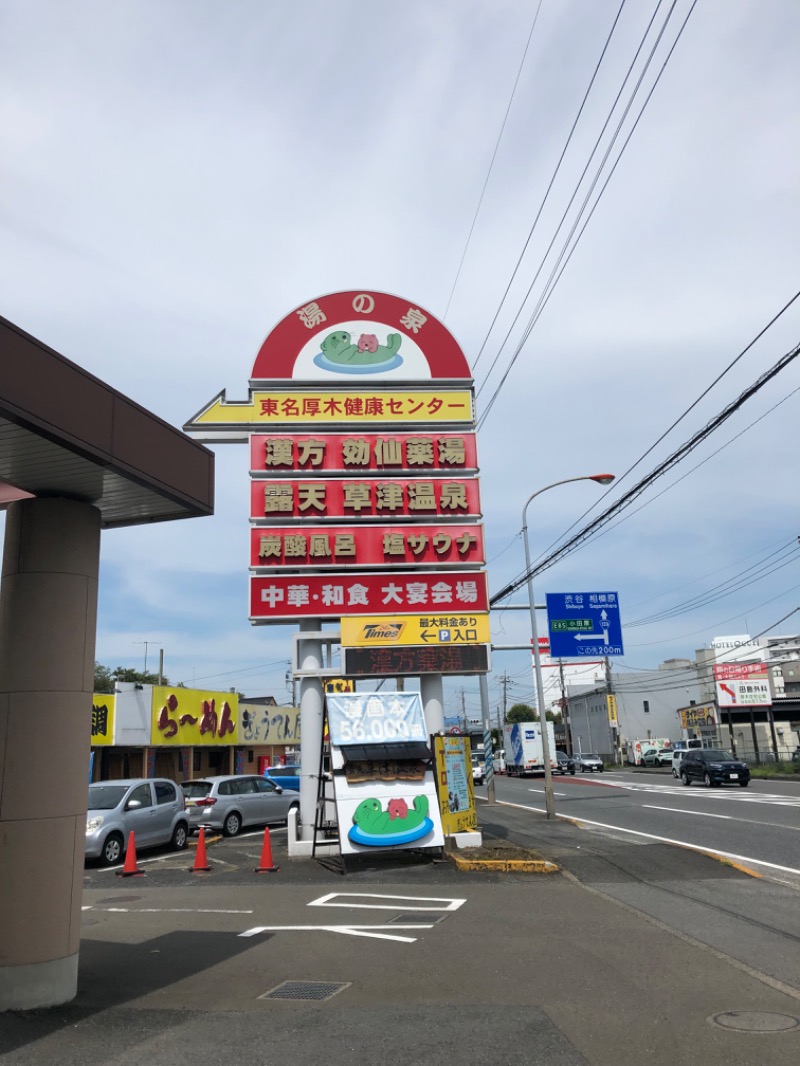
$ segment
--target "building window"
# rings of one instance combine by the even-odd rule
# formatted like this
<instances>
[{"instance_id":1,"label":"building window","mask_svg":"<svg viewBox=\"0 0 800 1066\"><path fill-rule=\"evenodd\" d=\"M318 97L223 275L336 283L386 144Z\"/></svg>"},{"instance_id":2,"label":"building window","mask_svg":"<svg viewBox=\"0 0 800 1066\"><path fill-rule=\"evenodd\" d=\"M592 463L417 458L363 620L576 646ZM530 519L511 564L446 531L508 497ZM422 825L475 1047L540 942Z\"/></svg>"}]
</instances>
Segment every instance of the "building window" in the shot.
<instances>
[{"instance_id":1,"label":"building window","mask_svg":"<svg viewBox=\"0 0 800 1066\"><path fill-rule=\"evenodd\" d=\"M643 700L643 709L645 714L650 713L650 708L649 701L645 700Z\"/></svg>"}]
</instances>

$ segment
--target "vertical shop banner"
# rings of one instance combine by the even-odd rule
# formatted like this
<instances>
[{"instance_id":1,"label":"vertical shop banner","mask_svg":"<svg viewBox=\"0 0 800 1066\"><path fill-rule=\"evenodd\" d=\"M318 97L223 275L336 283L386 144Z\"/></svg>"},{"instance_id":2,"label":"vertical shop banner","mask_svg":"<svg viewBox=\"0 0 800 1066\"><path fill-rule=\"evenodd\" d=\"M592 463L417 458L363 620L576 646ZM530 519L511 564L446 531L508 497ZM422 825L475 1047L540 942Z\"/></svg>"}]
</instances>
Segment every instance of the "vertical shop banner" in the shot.
<instances>
[{"instance_id":1,"label":"vertical shop banner","mask_svg":"<svg viewBox=\"0 0 800 1066\"><path fill-rule=\"evenodd\" d=\"M112 746L115 742L116 695L110 694L100 694L93 694L92 712L91 743L92 747L105 746Z\"/></svg>"},{"instance_id":2,"label":"vertical shop banner","mask_svg":"<svg viewBox=\"0 0 800 1066\"><path fill-rule=\"evenodd\" d=\"M469 737L448 735L434 737L434 751L436 770L436 781L441 819L445 834L450 835L459 832L474 830L477 826L477 820L471 764L471 754Z\"/></svg>"}]
</instances>

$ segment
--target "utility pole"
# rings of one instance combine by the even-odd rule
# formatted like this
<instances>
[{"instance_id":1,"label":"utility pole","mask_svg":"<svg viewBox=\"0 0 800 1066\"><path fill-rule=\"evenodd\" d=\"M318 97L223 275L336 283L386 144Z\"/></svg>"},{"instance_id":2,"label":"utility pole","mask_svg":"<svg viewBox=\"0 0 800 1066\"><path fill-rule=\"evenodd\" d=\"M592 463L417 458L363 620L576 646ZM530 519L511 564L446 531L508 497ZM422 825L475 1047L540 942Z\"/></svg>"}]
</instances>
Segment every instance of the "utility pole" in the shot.
<instances>
[{"instance_id":1,"label":"utility pole","mask_svg":"<svg viewBox=\"0 0 800 1066\"><path fill-rule=\"evenodd\" d=\"M465 691L463 687L461 690L461 714L463 726L463 730L465 735L469 732L467 724L466 712L465 703Z\"/></svg>"},{"instance_id":2,"label":"utility pole","mask_svg":"<svg viewBox=\"0 0 800 1066\"><path fill-rule=\"evenodd\" d=\"M608 713L615 702L610 661L609 656L604 656L607 711ZM619 723L615 712L614 717L616 723L612 725L610 721L614 744L614 755L615 763L619 764L621 761L621 757L619 741ZM608 716L610 720L610 712Z\"/></svg>"},{"instance_id":3,"label":"utility pole","mask_svg":"<svg viewBox=\"0 0 800 1066\"><path fill-rule=\"evenodd\" d=\"M498 678L494 678L501 684L503 691L503 724L505 724L507 719L507 695L508 685L510 684L511 680L507 672Z\"/></svg>"},{"instance_id":4,"label":"utility pole","mask_svg":"<svg viewBox=\"0 0 800 1066\"><path fill-rule=\"evenodd\" d=\"M559 660L559 667L560 689L561 693L560 704L565 732L567 751L568 757L573 754L571 731L569 716L569 703L566 691L563 660Z\"/></svg>"}]
</instances>

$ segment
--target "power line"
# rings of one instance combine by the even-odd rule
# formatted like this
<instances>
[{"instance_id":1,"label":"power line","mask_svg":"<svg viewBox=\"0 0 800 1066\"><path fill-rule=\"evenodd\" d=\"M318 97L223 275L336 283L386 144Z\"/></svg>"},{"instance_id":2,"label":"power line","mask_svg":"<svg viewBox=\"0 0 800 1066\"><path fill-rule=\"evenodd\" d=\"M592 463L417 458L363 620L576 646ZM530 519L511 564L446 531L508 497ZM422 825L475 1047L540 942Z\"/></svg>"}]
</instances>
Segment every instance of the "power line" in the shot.
<instances>
[{"instance_id":1,"label":"power line","mask_svg":"<svg viewBox=\"0 0 800 1066\"><path fill-rule=\"evenodd\" d=\"M488 383L488 380L502 353L546 262L547 258L557 239L603 137L649 33L663 0L659 0L621 84L580 176L547 248L517 312L509 328L504 337L477 393L478 398ZM477 366L478 362L495 324L514 278L516 275L548 196L559 170L564 157L605 54L622 10L622 5L617 13L617 19L611 29L576 118L543 200L503 297L473 366ZM675 7L676 0L674 0L628 104L629 109L652 59L653 53L658 44ZM489 402L481 419L485 420L505 377ZM512 357L506 376L528 335L526 334ZM594 181L596 182L608 156L608 152L601 163ZM619 132L619 125L608 151L613 145ZM627 108L623 115L623 121L627 114Z\"/></svg>"},{"instance_id":2,"label":"power line","mask_svg":"<svg viewBox=\"0 0 800 1066\"><path fill-rule=\"evenodd\" d=\"M456 273L452 288L447 302L443 318L446 320L468 251L496 158L519 82L542 5L542 0L539 0L511 93L480 195Z\"/></svg>"},{"instance_id":3,"label":"power line","mask_svg":"<svg viewBox=\"0 0 800 1066\"><path fill-rule=\"evenodd\" d=\"M757 551L749 553L745 556L739 558L724 566L700 576L655 596L650 596L643 600L627 605L628 609L637 607L644 603L648 603L655 599L661 598L695 584L700 581L718 574L752 558L756 555L760 555L762 548ZM775 542L769 546L776 551L795 543L796 539L793 535L787 542L783 539L779 542Z\"/></svg>"},{"instance_id":4,"label":"power line","mask_svg":"<svg viewBox=\"0 0 800 1066\"><path fill-rule=\"evenodd\" d=\"M713 623L713 628L717 628L722 625L739 620L743 615L762 608L767 605L781 599L790 593L800 589L800 583L783 590L769 599L727 618ZM644 642L628 645L637 648L655 646L674 642L688 637L707 632L710 626L706 625L696 630L670 637L663 640Z\"/></svg>"},{"instance_id":5,"label":"power line","mask_svg":"<svg viewBox=\"0 0 800 1066\"><path fill-rule=\"evenodd\" d=\"M604 536L648 506L712 459L792 397L800 391L799 385L756 419L714 451L667 486L644 502L639 506L602 531L598 536ZM590 512L586 511L583 517Z\"/></svg>"},{"instance_id":6,"label":"power line","mask_svg":"<svg viewBox=\"0 0 800 1066\"><path fill-rule=\"evenodd\" d=\"M613 21L601 53L592 73L589 83L581 101L571 129L566 139L554 171L551 175L544 196L530 228L522 250L515 264L505 292L503 292L491 323L473 363L473 371L477 368L486 345L489 341L503 305L506 301L515 277L528 249L534 231L538 224L551 190L558 175L567 150L572 142L573 136L590 94L599 70L602 65L613 35L621 16L626 0L623 0ZM488 373L492 373L493 363ZM661 0L658 0L660 6ZM477 393L480 394L480 388Z\"/></svg>"},{"instance_id":7,"label":"power line","mask_svg":"<svg viewBox=\"0 0 800 1066\"><path fill-rule=\"evenodd\" d=\"M791 363L800 353L800 344L783 356L716 416L614 503L570 539L531 568L529 576L536 576L558 560L575 550L618 513L624 509L653 483L679 462L729 418L748 400ZM507 585L489 601L491 606L503 600L526 582L529 575L525 573Z\"/></svg>"},{"instance_id":8,"label":"power line","mask_svg":"<svg viewBox=\"0 0 800 1066\"><path fill-rule=\"evenodd\" d=\"M615 487L637 467L700 402L729 372L743 357L794 304L800 297L799 289L753 338L681 415L672 424L620 477L615 480ZM596 500L596 504L578 517L573 524L560 536L565 536L599 504ZM609 489L600 496L599 503L613 490Z\"/></svg>"},{"instance_id":9,"label":"power line","mask_svg":"<svg viewBox=\"0 0 800 1066\"><path fill-rule=\"evenodd\" d=\"M783 549L784 553L788 552L788 557L780 561L776 561L763 568L746 580L741 580L752 570L761 565L757 563L722 583L672 607L626 624L630 628L659 622L703 607L773 574L796 560L800 554L800 548L795 544L792 548Z\"/></svg>"}]
</instances>

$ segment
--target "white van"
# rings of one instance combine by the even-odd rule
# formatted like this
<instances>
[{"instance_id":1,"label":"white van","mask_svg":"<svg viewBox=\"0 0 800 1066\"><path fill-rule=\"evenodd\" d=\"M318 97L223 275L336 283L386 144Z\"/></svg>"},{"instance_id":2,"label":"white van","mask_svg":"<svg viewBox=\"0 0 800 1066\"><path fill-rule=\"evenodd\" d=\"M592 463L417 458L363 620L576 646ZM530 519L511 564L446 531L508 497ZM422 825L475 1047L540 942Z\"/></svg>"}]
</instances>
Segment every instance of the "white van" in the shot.
<instances>
[{"instance_id":1,"label":"white van","mask_svg":"<svg viewBox=\"0 0 800 1066\"><path fill-rule=\"evenodd\" d=\"M683 758L690 749L702 748L702 740L698 738L693 738L688 740L675 742L672 752L672 776L676 779L680 777L680 763Z\"/></svg>"}]
</instances>

